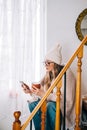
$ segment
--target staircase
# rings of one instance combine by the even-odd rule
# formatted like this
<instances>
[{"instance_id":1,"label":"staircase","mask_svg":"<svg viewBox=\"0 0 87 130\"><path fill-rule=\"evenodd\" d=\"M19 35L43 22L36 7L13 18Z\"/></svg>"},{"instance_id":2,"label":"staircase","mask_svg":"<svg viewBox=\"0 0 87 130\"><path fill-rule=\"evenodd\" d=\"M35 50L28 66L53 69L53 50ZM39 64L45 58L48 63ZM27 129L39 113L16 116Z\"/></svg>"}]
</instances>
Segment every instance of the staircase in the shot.
<instances>
[{"instance_id":1,"label":"staircase","mask_svg":"<svg viewBox=\"0 0 87 130\"><path fill-rule=\"evenodd\" d=\"M76 97L75 104L76 102L75 109L75 114L76 118L75 121L75 125L74 130L81 130L79 123L80 125L80 117L81 109L80 111L81 107L80 109L81 103L81 74L82 68L81 70L82 64L83 53L84 51L84 46L87 41L87 35L82 41L78 48L76 50L67 63L57 77L54 82L51 86L47 91L44 96L40 101L38 104L29 116L27 120L26 120L24 124L21 125L21 121L19 120L21 113L22 112L18 111L14 112L15 120L13 123L12 130L25 130L28 125L31 121L36 113L39 109L40 107L42 112L42 117L41 130L45 130L45 119L46 115L45 117L46 109L46 100L49 95L56 85L57 87L57 92L56 107L56 120L55 124L56 122L55 130L60 130L60 115L59 117L60 113L60 99L61 93L60 89L62 84L62 80L61 80L63 76L70 66L75 59L77 58L77 73L76 78L77 76L76 87Z\"/></svg>"}]
</instances>

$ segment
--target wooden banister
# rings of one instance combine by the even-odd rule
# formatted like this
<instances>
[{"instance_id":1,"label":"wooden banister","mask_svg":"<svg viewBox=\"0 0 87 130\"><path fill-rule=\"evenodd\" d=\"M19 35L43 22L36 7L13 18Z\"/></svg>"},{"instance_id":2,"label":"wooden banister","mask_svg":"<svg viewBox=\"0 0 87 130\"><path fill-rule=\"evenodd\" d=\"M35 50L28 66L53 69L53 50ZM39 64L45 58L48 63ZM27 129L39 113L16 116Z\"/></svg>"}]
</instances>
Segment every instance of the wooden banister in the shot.
<instances>
[{"instance_id":1,"label":"wooden banister","mask_svg":"<svg viewBox=\"0 0 87 130\"><path fill-rule=\"evenodd\" d=\"M75 130L80 130L79 123L80 119L79 121L80 109L80 104L81 88L81 66L82 64L81 59L83 56L83 47L84 45L87 41L87 36L84 37L86 38L84 38L79 46L75 52L71 57L70 59L59 74L52 85L51 86L47 91L44 96L40 101L33 111L32 112L26 121L22 126L21 125L20 127L21 123L18 124L18 122L19 121L15 121L16 123L13 124L14 127L13 128L13 130L25 130L25 129L36 113L42 105L46 100L46 99L54 88L59 82L64 74L70 66L76 57L78 57L77 75L77 79L76 92L76 123ZM58 102L57 107L59 110L60 103L59 98L58 96L57 100ZM56 129L54 130L59 130L60 127L58 123L58 126L56 123ZM58 87L58 95L60 92L60 87ZM14 129L15 128L17 127L15 126L17 123L18 127L18 129ZM58 112L57 115L59 116Z\"/></svg>"}]
</instances>

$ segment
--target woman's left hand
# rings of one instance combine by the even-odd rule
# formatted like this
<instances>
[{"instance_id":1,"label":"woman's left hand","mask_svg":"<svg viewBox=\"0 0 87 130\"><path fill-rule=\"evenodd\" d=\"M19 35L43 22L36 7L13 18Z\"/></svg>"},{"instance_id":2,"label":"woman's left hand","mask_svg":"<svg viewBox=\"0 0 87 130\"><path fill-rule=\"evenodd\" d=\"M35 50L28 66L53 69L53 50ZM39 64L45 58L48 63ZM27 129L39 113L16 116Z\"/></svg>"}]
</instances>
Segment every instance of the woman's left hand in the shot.
<instances>
[{"instance_id":1,"label":"woman's left hand","mask_svg":"<svg viewBox=\"0 0 87 130\"><path fill-rule=\"evenodd\" d=\"M43 97L45 93L44 90L40 89L42 88L39 89L33 85L32 86L31 90L32 92L32 93L38 96Z\"/></svg>"}]
</instances>

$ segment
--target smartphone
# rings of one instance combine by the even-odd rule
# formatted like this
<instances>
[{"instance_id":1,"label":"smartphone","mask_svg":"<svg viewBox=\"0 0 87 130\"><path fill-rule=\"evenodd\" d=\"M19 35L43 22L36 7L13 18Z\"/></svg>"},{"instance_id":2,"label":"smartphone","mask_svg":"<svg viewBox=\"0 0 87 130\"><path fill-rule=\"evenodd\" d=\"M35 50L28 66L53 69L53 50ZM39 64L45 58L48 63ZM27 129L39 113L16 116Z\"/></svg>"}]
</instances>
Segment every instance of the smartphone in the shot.
<instances>
[{"instance_id":1,"label":"smartphone","mask_svg":"<svg viewBox=\"0 0 87 130\"><path fill-rule=\"evenodd\" d=\"M29 89L30 90L29 86L25 83L22 81L20 81L20 83L25 85L25 89ZM22 85L21 84L21 86L22 86Z\"/></svg>"}]
</instances>

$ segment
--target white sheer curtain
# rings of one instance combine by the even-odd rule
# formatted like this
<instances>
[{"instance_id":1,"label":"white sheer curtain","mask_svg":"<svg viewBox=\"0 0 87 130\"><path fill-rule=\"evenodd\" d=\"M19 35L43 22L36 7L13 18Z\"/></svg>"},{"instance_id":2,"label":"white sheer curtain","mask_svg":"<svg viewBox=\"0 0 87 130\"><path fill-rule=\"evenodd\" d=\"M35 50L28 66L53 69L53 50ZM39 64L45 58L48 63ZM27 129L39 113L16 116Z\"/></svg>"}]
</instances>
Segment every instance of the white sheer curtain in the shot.
<instances>
[{"instance_id":1,"label":"white sheer curtain","mask_svg":"<svg viewBox=\"0 0 87 130\"><path fill-rule=\"evenodd\" d=\"M46 0L0 0L0 123L0 130L10 130L11 124L14 120L13 113L14 111L19 110L23 113L22 114L21 118L24 119L23 117L24 117L29 114L28 107L26 103L26 98L28 98L22 91L21 86L19 81L23 80L25 82L30 85L32 81L39 81L43 73L44 73L42 63L46 50Z\"/></svg>"}]
</instances>

